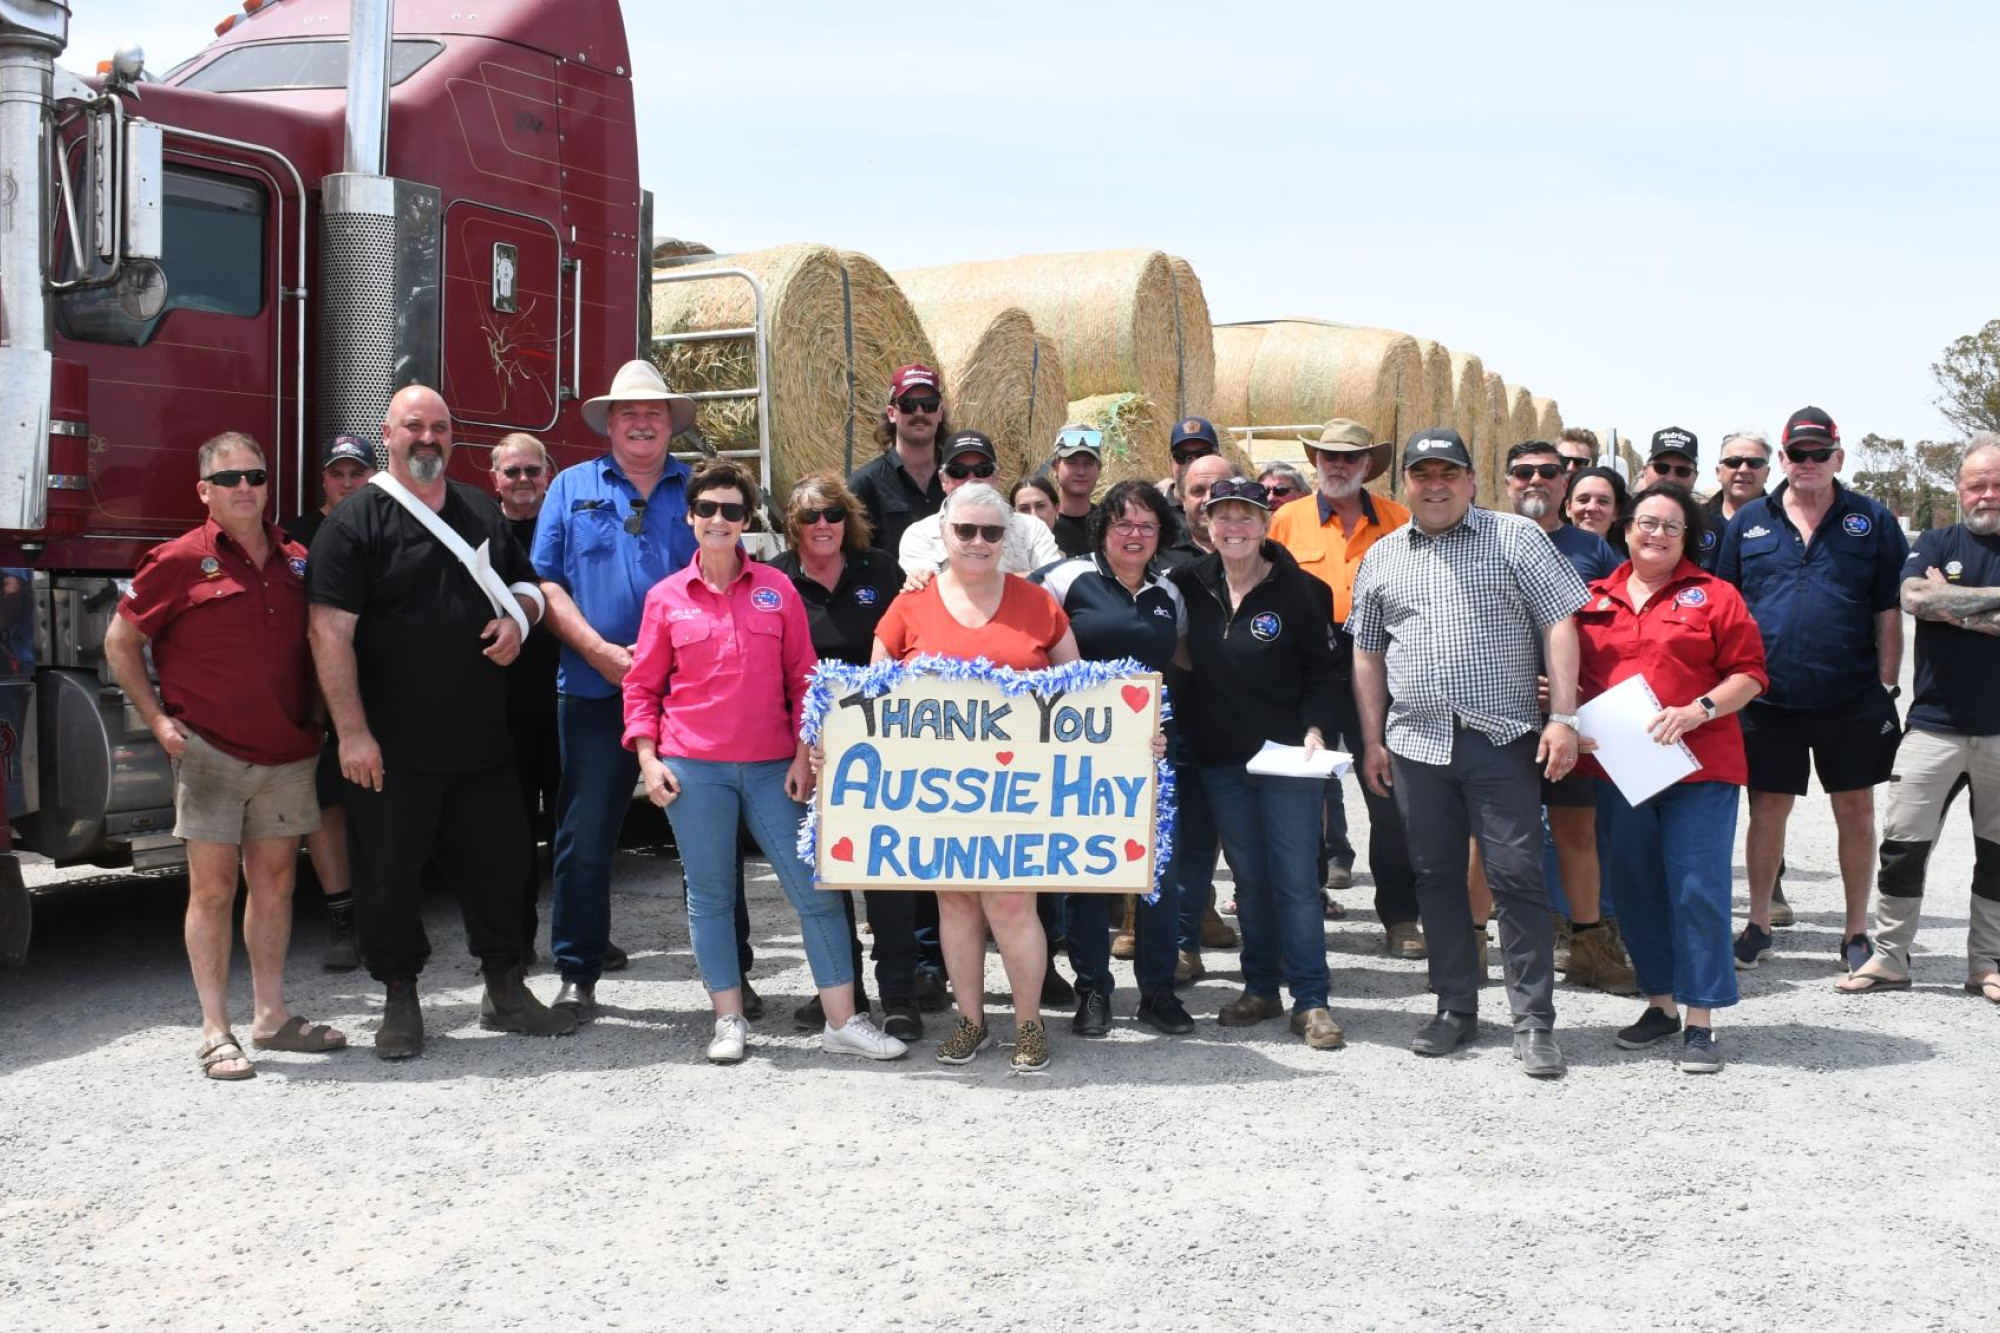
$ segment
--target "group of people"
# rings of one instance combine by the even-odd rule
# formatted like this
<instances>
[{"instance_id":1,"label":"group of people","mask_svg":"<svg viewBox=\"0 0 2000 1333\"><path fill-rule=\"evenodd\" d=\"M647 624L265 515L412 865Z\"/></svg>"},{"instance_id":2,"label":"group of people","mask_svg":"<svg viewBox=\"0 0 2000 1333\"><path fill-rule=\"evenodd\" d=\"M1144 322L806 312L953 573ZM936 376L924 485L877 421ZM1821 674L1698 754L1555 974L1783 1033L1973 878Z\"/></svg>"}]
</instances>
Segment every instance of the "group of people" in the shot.
<instances>
[{"instance_id":1,"label":"group of people","mask_svg":"<svg viewBox=\"0 0 2000 1333\"><path fill-rule=\"evenodd\" d=\"M453 888L485 980L482 1027L561 1036L596 1014L601 977L627 961L611 938L613 853L635 788L667 813L684 872L690 942L715 1018L709 1060L742 1061L760 1012L743 890L742 832L758 843L798 919L816 993L793 1013L829 1053L894 1060L925 1035L925 1015L956 1006L935 1058L962 1066L995 1041L984 1006L989 935L1013 992L1015 1071L1048 1067L1047 1006L1071 1007L1075 1035L1111 1030L1114 956L1132 960L1140 1021L1166 1035L1195 1030L1176 988L1205 975L1204 950L1239 943L1214 903L1218 852L1231 867L1244 987L1216 1016L1232 1028L1283 1018L1309 1048L1338 1048L1323 925L1355 871L1338 780L1252 774L1245 764L1266 742L1353 754L1369 822L1367 857L1386 952L1426 963L1437 1008L1409 1045L1440 1057L1473 1040L1494 916L1516 1058L1531 1077L1558 1076L1554 976L1645 1000L1617 1043L1633 1050L1675 1037L1681 1070L1721 1069L1714 1024L1789 913L1780 890L1786 820L1814 765L1834 805L1846 899L1842 991L1906 989L1927 858L1951 798L1970 784L1978 836L1966 988L2000 1004L2000 694L1982 686L2000 659L2000 438L1975 438L1958 474L1963 521L1907 543L1893 514L1836 481L1843 457L1834 421L1814 407L1792 414L1776 451L1751 430L1725 439L1714 498L1695 499L1695 436L1662 429L1630 494L1587 430L1513 446L1504 462L1508 512L1477 506L1474 457L1451 429L1420 430L1400 447L1344 419L1301 441L1313 475L1283 464L1240 476L1205 419L1174 424L1171 479L1102 482L1104 439L1089 425L1065 426L1037 475L1002 480L992 439L949 423L941 376L922 364L895 372L870 463L801 479L782 503L785 551L767 564L745 552L765 499L753 474L724 459L691 470L670 449L696 408L637 360L583 410L609 449L558 473L533 436L506 436L491 449L492 492L447 478L453 421L436 391L412 385L391 401L380 446L343 436L325 454L325 504L284 530L270 522L265 459L249 436L218 435L196 460L207 523L146 557L106 644L116 676L175 763L177 826L190 855L187 943L202 1010L201 1069L218 1080L256 1072L229 1021L226 980L239 863L247 886L253 1049L334 1052L347 1036L288 1011L282 985L297 848L305 837L329 907L328 966L364 965L386 991L377 1056L420 1053L425 884ZM850 895L819 890L796 839L823 757L800 737L807 681L819 660L871 664L924 654L1022 669L1129 657L1168 679L1175 707L1155 745L1174 770L1180 814L1156 897L891 890L863 894L876 1004L863 981L863 921ZM1650 735L1699 761L1684 782L1633 804L1595 763L1577 709L1636 674L1659 700ZM525 984L538 939L536 841L551 843L550 950L561 988L546 1005ZM1750 919L1732 939L1731 862L1740 787L1749 789ZM1904 610L1918 618L1916 695L1905 722L1896 709ZM1884 839L1876 846L1872 788L1893 776ZM1395 465L1402 502L1366 488ZM1878 859L1877 931L1866 918Z\"/></svg>"}]
</instances>

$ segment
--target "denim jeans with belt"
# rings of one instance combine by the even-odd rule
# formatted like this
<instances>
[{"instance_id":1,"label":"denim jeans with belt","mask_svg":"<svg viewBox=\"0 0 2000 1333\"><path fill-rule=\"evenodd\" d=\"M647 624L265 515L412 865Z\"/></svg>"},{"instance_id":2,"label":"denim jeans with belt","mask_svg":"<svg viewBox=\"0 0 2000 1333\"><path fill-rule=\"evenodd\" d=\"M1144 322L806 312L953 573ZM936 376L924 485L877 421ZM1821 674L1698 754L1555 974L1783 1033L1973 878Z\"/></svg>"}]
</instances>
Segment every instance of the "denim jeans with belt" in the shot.
<instances>
[{"instance_id":1,"label":"denim jeans with belt","mask_svg":"<svg viewBox=\"0 0 2000 1333\"><path fill-rule=\"evenodd\" d=\"M1608 829L1612 860L1618 867L1622 933L1644 994L1672 996L1679 1004L1701 1008L1728 1007L1739 1000L1731 920L1732 860L1739 787L1729 783L1705 781L1677 783L1634 809L1610 781L1597 783L1599 825Z\"/></svg>"},{"instance_id":2,"label":"denim jeans with belt","mask_svg":"<svg viewBox=\"0 0 2000 1333\"><path fill-rule=\"evenodd\" d=\"M1204 766L1200 778L1210 806L1230 812L1217 825L1234 878L1245 990L1256 996L1277 998L1281 977L1290 992L1294 1012L1326 1006L1329 983L1320 882L1315 875L1325 783L1319 779L1252 775L1241 764Z\"/></svg>"},{"instance_id":3,"label":"denim jeans with belt","mask_svg":"<svg viewBox=\"0 0 2000 1333\"><path fill-rule=\"evenodd\" d=\"M805 950L816 988L850 985L855 979L850 936L839 894L814 888L811 868L796 852L796 838L806 808L784 792L789 759L742 763L661 756L681 790L666 810L684 867L692 948L706 988L712 992L734 989L741 983L734 919L734 873L739 823L746 824L772 865L786 896L799 915Z\"/></svg>"}]
</instances>

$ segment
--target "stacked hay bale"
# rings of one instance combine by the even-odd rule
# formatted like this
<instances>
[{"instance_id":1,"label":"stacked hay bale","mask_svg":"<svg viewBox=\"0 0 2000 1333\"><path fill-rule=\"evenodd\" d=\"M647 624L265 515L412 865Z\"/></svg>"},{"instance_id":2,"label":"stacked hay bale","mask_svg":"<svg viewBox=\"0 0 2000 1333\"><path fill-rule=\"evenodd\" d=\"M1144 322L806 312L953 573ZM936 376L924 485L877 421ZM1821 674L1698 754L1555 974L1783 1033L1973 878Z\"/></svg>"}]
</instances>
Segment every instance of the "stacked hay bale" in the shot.
<instances>
[{"instance_id":1,"label":"stacked hay bale","mask_svg":"<svg viewBox=\"0 0 2000 1333\"><path fill-rule=\"evenodd\" d=\"M1499 476L1506 452L1518 440L1514 433L1507 385L1498 373L1489 371L1486 377L1485 412L1478 451L1473 455L1478 476L1478 500L1483 506L1493 507L1505 491Z\"/></svg>"},{"instance_id":2,"label":"stacked hay bale","mask_svg":"<svg viewBox=\"0 0 2000 1333\"><path fill-rule=\"evenodd\" d=\"M1486 374L1482 360L1476 353L1452 352L1450 356L1453 395L1451 422L1477 461L1481 446L1481 438L1486 428Z\"/></svg>"},{"instance_id":3,"label":"stacked hay bale","mask_svg":"<svg viewBox=\"0 0 2000 1333\"><path fill-rule=\"evenodd\" d=\"M1414 424L1415 429L1453 426L1456 419L1457 384L1454 366L1455 354L1436 340L1418 337L1416 342L1422 358L1424 390L1419 400L1422 419ZM1407 433L1395 443L1399 446L1407 440Z\"/></svg>"},{"instance_id":4,"label":"stacked hay bale","mask_svg":"<svg viewBox=\"0 0 2000 1333\"><path fill-rule=\"evenodd\" d=\"M1012 481L1044 462L1068 412L1069 393L1060 355L1053 342L1038 332L1028 314L1017 306L947 302L938 304L912 303L935 353L953 426L984 431L994 442L1002 477Z\"/></svg>"},{"instance_id":5,"label":"stacked hay bale","mask_svg":"<svg viewBox=\"0 0 2000 1333\"><path fill-rule=\"evenodd\" d=\"M1167 444L1175 418L1163 416L1150 398L1133 392L1091 396L1068 403L1069 420L1096 427L1103 432L1103 466L1097 493L1099 497L1115 482L1131 478L1156 482L1171 475L1171 458Z\"/></svg>"},{"instance_id":6,"label":"stacked hay bale","mask_svg":"<svg viewBox=\"0 0 2000 1333\"><path fill-rule=\"evenodd\" d=\"M1511 384L1508 388L1508 397L1511 426L1517 443L1537 438L1539 429L1539 416L1534 404L1532 395L1526 388Z\"/></svg>"},{"instance_id":7,"label":"stacked hay bale","mask_svg":"<svg viewBox=\"0 0 2000 1333\"><path fill-rule=\"evenodd\" d=\"M793 244L690 264L686 268L741 267L756 275L765 289L771 402L772 488L781 496L805 473L821 469L846 473L875 455L874 433L894 367L913 361L934 362L935 354L918 318L886 272L866 256L817 244ZM653 291L654 336L750 326L754 316L749 286L731 278L717 281L661 284ZM739 339L653 345L652 357L673 389L688 392L745 389L756 382L752 340ZM705 437L719 449L754 449L758 443L755 399L703 401L697 421Z\"/></svg>"},{"instance_id":8,"label":"stacked hay bale","mask_svg":"<svg viewBox=\"0 0 2000 1333\"><path fill-rule=\"evenodd\" d=\"M1210 312L1200 280L1187 260L1177 256L1167 256L1175 293L1176 311L1177 354L1182 367L1182 391L1176 409L1179 416L1211 416L1215 384L1212 326Z\"/></svg>"},{"instance_id":9,"label":"stacked hay bale","mask_svg":"<svg viewBox=\"0 0 2000 1333\"><path fill-rule=\"evenodd\" d=\"M1532 399L1537 419L1536 437L1555 442L1560 438L1564 425L1557 403L1554 399L1542 396L1537 396Z\"/></svg>"}]
</instances>

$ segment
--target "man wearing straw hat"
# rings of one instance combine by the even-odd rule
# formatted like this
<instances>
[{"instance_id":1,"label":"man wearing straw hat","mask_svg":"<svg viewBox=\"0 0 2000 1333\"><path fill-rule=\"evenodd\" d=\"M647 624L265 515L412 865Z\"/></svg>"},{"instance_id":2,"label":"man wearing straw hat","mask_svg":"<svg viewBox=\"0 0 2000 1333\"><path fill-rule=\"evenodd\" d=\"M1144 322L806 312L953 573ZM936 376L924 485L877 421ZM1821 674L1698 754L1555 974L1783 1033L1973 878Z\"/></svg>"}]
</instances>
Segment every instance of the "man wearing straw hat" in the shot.
<instances>
[{"instance_id":1,"label":"man wearing straw hat","mask_svg":"<svg viewBox=\"0 0 2000 1333\"><path fill-rule=\"evenodd\" d=\"M1364 556L1378 540L1411 521L1409 511L1398 502L1366 492L1365 485L1388 468L1391 444L1378 443L1363 425L1343 417L1328 422L1316 439L1298 438L1318 477L1317 493L1285 504L1273 518L1269 536L1291 553L1301 568L1326 582L1333 592L1338 649L1346 685L1338 694L1337 736L1328 737L1329 744L1358 756L1364 739L1352 689L1352 644L1343 629L1351 609L1354 581ZM1426 952L1406 834L1395 800L1362 783L1362 795L1370 816L1369 863L1375 882L1375 910L1385 929L1385 945L1392 958L1423 959ZM1338 776L1330 781L1330 800L1338 800Z\"/></svg>"},{"instance_id":2,"label":"man wearing straw hat","mask_svg":"<svg viewBox=\"0 0 2000 1333\"><path fill-rule=\"evenodd\" d=\"M943 402L940 374L933 368L919 363L899 367L892 378L888 403L876 434L883 453L847 477L848 488L861 500L871 522L875 547L896 556L904 532L911 526L940 512L945 492L940 475L942 442L950 435Z\"/></svg>"}]
</instances>

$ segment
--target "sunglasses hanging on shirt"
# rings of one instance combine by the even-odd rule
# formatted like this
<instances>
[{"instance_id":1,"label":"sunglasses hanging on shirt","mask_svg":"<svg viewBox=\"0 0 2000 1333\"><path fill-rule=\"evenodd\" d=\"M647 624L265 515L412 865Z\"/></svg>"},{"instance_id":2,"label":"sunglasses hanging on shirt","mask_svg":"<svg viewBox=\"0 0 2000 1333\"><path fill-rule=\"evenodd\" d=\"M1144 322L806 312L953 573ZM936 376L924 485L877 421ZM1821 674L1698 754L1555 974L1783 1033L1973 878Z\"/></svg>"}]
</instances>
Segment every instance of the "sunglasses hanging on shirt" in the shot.
<instances>
[{"instance_id":1,"label":"sunglasses hanging on shirt","mask_svg":"<svg viewBox=\"0 0 2000 1333\"><path fill-rule=\"evenodd\" d=\"M647 501L640 499L634 499L629 502L628 514L623 525L625 531L630 535L637 536L643 531L644 517L647 507Z\"/></svg>"}]
</instances>

